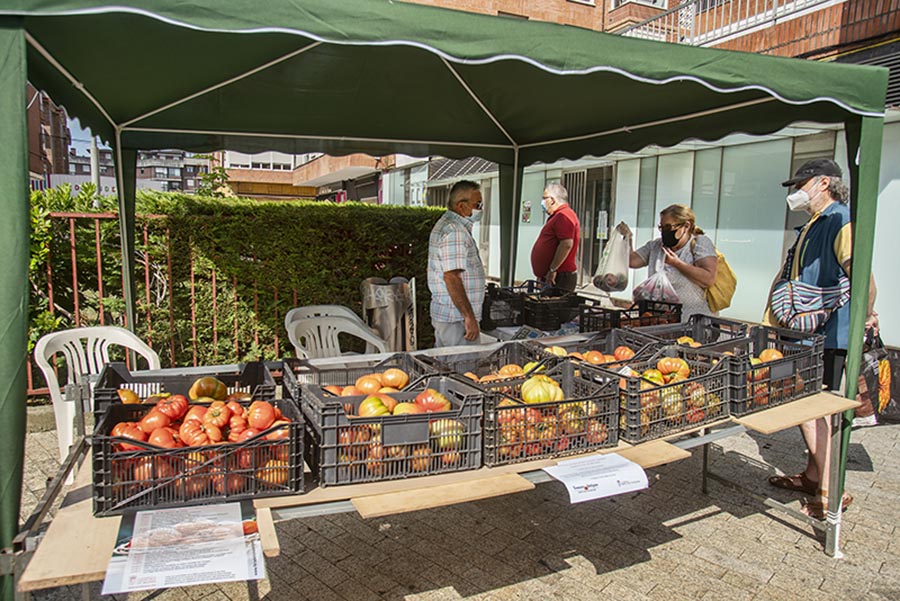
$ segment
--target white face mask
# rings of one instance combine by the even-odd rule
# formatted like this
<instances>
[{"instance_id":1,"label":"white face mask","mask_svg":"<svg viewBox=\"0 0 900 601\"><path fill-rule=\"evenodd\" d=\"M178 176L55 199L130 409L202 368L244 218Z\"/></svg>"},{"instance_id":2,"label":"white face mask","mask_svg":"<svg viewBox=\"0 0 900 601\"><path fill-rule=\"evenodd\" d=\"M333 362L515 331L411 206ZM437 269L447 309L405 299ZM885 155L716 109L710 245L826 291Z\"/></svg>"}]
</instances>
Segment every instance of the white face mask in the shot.
<instances>
[{"instance_id":1,"label":"white face mask","mask_svg":"<svg viewBox=\"0 0 900 601\"><path fill-rule=\"evenodd\" d=\"M547 200L542 198L541 202L541 206L543 210L544 213L549 214L549 211L547 207L546 201Z\"/></svg>"},{"instance_id":2,"label":"white face mask","mask_svg":"<svg viewBox=\"0 0 900 601\"><path fill-rule=\"evenodd\" d=\"M789 194L786 198L787 205L791 211L806 211L810 206L811 199L806 191L801 189Z\"/></svg>"},{"instance_id":3,"label":"white face mask","mask_svg":"<svg viewBox=\"0 0 900 601\"><path fill-rule=\"evenodd\" d=\"M481 221L483 211L478 209L473 209L472 213L469 217L470 221L476 223Z\"/></svg>"}]
</instances>

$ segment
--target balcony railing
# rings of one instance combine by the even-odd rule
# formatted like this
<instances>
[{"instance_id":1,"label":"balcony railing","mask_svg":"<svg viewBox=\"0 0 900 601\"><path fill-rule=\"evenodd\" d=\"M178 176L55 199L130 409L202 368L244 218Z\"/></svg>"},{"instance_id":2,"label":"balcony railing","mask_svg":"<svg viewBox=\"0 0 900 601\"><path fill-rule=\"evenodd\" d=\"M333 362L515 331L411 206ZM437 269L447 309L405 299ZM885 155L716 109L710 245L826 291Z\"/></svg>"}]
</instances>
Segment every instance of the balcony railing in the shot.
<instances>
[{"instance_id":1,"label":"balcony railing","mask_svg":"<svg viewBox=\"0 0 900 601\"><path fill-rule=\"evenodd\" d=\"M624 36L698 46L711 46L753 30L774 25L791 17L796 17L818 7L835 4L834 0L689 0L650 19L617 32Z\"/></svg>"}]
</instances>

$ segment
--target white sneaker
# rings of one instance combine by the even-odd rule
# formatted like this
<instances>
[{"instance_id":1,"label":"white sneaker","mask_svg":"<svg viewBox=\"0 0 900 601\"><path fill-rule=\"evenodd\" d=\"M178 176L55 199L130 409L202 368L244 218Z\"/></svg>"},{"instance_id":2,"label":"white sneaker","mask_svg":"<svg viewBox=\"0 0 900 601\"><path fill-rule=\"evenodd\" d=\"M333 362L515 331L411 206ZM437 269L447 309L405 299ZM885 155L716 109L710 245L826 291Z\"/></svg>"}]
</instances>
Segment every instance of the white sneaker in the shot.
<instances>
[{"instance_id":1,"label":"white sneaker","mask_svg":"<svg viewBox=\"0 0 900 601\"><path fill-rule=\"evenodd\" d=\"M864 417L855 417L852 422L852 427L856 428L861 427L865 427L874 426L878 424L877 419L875 414Z\"/></svg>"}]
</instances>

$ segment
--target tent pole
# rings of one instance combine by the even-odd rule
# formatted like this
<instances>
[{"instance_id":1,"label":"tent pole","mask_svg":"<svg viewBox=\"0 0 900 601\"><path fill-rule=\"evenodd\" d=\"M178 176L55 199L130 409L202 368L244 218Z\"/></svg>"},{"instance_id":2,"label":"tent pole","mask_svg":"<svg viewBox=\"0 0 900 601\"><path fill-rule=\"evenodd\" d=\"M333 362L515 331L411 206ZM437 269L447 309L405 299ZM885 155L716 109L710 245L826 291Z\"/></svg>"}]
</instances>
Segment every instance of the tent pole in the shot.
<instances>
[{"instance_id":1,"label":"tent pole","mask_svg":"<svg viewBox=\"0 0 900 601\"><path fill-rule=\"evenodd\" d=\"M518 147L514 149L513 165L499 164L500 201L500 248L501 254L500 267L501 286L511 286L514 280L516 263L518 224L520 212L519 192L523 169L519 166Z\"/></svg>"},{"instance_id":2,"label":"tent pole","mask_svg":"<svg viewBox=\"0 0 900 601\"><path fill-rule=\"evenodd\" d=\"M0 118L2 122L3 142L0 146L0 208L4 216L0 223L0 255L5 259L0 274L0 421L3 425L3 434L0 438L0 547L5 550L10 549L18 530L23 471L26 416L26 376L25 367L29 300L30 210L28 176L28 153L26 103L26 45L23 19L16 17L0 17L0 82ZM3 599L12 599L14 595L14 578L12 574L3 574L0 595Z\"/></svg>"},{"instance_id":3,"label":"tent pole","mask_svg":"<svg viewBox=\"0 0 900 601\"><path fill-rule=\"evenodd\" d=\"M121 130L117 128L115 141L116 159L116 174L119 205L119 219L122 260L122 274L125 299L126 320L125 327L134 332L135 326L134 249L135 232L136 150L121 147Z\"/></svg>"},{"instance_id":4,"label":"tent pole","mask_svg":"<svg viewBox=\"0 0 900 601\"><path fill-rule=\"evenodd\" d=\"M845 129L851 184L850 210L853 227L853 239L851 277L851 301L848 348L845 372L846 379L845 397L856 398L860 370L869 296L869 284L873 253L883 132L883 118L863 116L846 122ZM832 448L828 506L832 508L838 507L844 490L847 460L853 411L849 410L843 414L839 428L841 434L839 448L836 440L832 440ZM840 512L829 510L826 523L826 554L840 558L839 540L840 524Z\"/></svg>"}]
</instances>

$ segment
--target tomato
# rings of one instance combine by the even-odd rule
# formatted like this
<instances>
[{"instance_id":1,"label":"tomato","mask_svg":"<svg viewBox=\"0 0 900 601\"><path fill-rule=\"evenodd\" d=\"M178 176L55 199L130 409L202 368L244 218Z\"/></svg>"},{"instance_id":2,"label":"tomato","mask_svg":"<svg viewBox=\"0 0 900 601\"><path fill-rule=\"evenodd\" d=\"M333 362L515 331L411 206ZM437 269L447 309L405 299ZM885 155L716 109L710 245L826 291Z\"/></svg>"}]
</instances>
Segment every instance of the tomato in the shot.
<instances>
[{"instance_id":1,"label":"tomato","mask_svg":"<svg viewBox=\"0 0 900 601\"><path fill-rule=\"evenodd\" d=\"M183 421L186 422L191 420L202 421L204 416L207 411L207 407L202 405L192 405L184 416Z\"/></svg>"},{"instance_id":2,"label":"tomato","mask_svg":"<svg viewBox=\"0 0 900 601\"><path fill-rule=\"evenodd\" d=\"M152 433L155 429L166 427L171 424L172 420L169 416L161 412L154 407L143 417L139 423L140 428L147 434Z\"/></svg>"},{"instance_id":3,"label":"tomato","mask_svg":"<svg viewBox=\"0 0 900 601\"><path fill-rule=\"evenodd\" d=\"M258 526L256 520L244 520L242 523L242 527L244 535L254 534L258 532Z\"/></svg>"},{"instance_id":4,"label":"tomato","mask_svg":"<svg viewBox=\"0 0 900 601\"><path fill-rule=\"evenodd\" d=\"M445 396L436 390L428 388L416 396L414 402L427 412L437 412L452 410L452 404Z\"/></svg>"},{"instance_id":5,"label":"tomato","mask_svg":"<svg viewBox=\"0 0 900 601\"><path fill-rule=\"evenodd\" d=\"M265 436L266 440L283 440L288 438L290 433L290 422L286 420L279 420L272 424L271 428L278 428Z\"/></svg>"},{"instance_id":6,"label":"tomato","mask_svg":"<svg viewBox=\"0 0 900 601\"><path fill-rule=\"evenodd\" d=\"M288 462L274 459L268 461L262 468L258 469L255 473L257 479L266 484L276 487L284 486L287 482L289 477L289 467Z\"/></svg>"},{"instance_id":7,"label":"tomato","mask_svg":"<svg viewBox=\"0 0 900 601\"><path fill-rule=\"evenodd\" d=\"M689 409L685 417L686 421L693 424L702 422L706 417L705 412L700 408L695 407L690 409Z\"/></svg>"},{"instance_id":8,"label":"tomato","mask_svg":"<svg viewBox=\"0 0 900 601\"><path fill-rule=\"evenodd\" d=\"M248 487L249 483L247 476L231 473L226 475L221 473L212 476L213 485L218 494L229 495L233 495L241 493Z\"/></svg>"},{"instance_id":9,"label":"tomato","mask_svg":"<svg viewBox=\"0 0 900 601\"><path fill-rule=\"evenodd\" d=\"M222 441L223 437L221 430L215 425L194 420L188 420L183 423L179 431L180 438L184 442L186 446L203 446L212 444Z\"/></svg>"},{"instance_id":10,"label":"tomato","mask_svg":"<svg viewBox=\"0 0 900 601\"><path fill-rule=\"evenodd\" d=\"M157 410L174 420L180 419L184 416L188 409L189 404L187 398L182 395L173 395L168 397L160 399L155 406Z\"/></svg>"},{"instance_id":11,"label":"tomato","mask_svg":"<svg viewBox=\"0 0 900 601\"><path fill-rule=\"evenodd\" d=\"M132 422L121 422L112 429L112 436L126 438L142 442L147 441L147 433L142 429L138 423ZM118 448L123 451L143 450L147 447L134 445L127 443L119 443Z\"/></svg>"},{"instance_id":12,"label":"tomato","mask_svg":"<svg viewBox=\"0 0 900 601\"><path fill-rule=\"evenodd\" d=\"M275 412L273 407L270 403L263 401L255 401L250 406L247 415L247 420L250 427L262 431L268 429L275 420Z\"/></svg>"},{"instance_id":13,"label":"tomato","mask_svg":"<svg viewBox=\"0 0 900 601\"><path fill-rule=\"evenodd\" d=\"M233 400L226 402L226 406L231 412L232 416L236 416L245 417L246 412L244 407L239 403Z\"/></svg>"},{"instance_id":14,"label":"tomato","mask_svg":"<svg viewBox=\"0 0 900 601\"><path fill-rule=\"evenodd\" d=\"M167 449L176 448L184 446L181 442L178 431L175 428L167 426L154 430L149 436L147 442L150 444Z\"/></svg>"},{"instance_id":15,"label":"tomato","mask_svg":"<svg viewBox=\"0 0 900 601\"><path fill-rule=\"evenodd\" d=\"M246 430L248 426L247 421L243 416L234 414L230 417L227 432L228 430L227 440L231 442L237 442L240 434Z\"/></svg>"},{"instance_id":16,"label":"tomato","mask_svg":"<svg viewBox=\"0 0 900 601\"><path fill-rule=\"evenodd\" d=\"M134 479L138 481L151 482L170 479L174 477L175 473L168 461L161 457L144 457L137 460L134 469Z\"/></svg>"},{"instance_id":17,"label":"tomato","mask_svg":"<svg viewBox=\"0 0 900 601\"><path fill-rule=\"evenodd\" d=\"M229 422L231 415L231 411L223 401L215 401L211 403L203 417L203 422L221 428L225 427Z\"/></svg>"}]
</instances>

